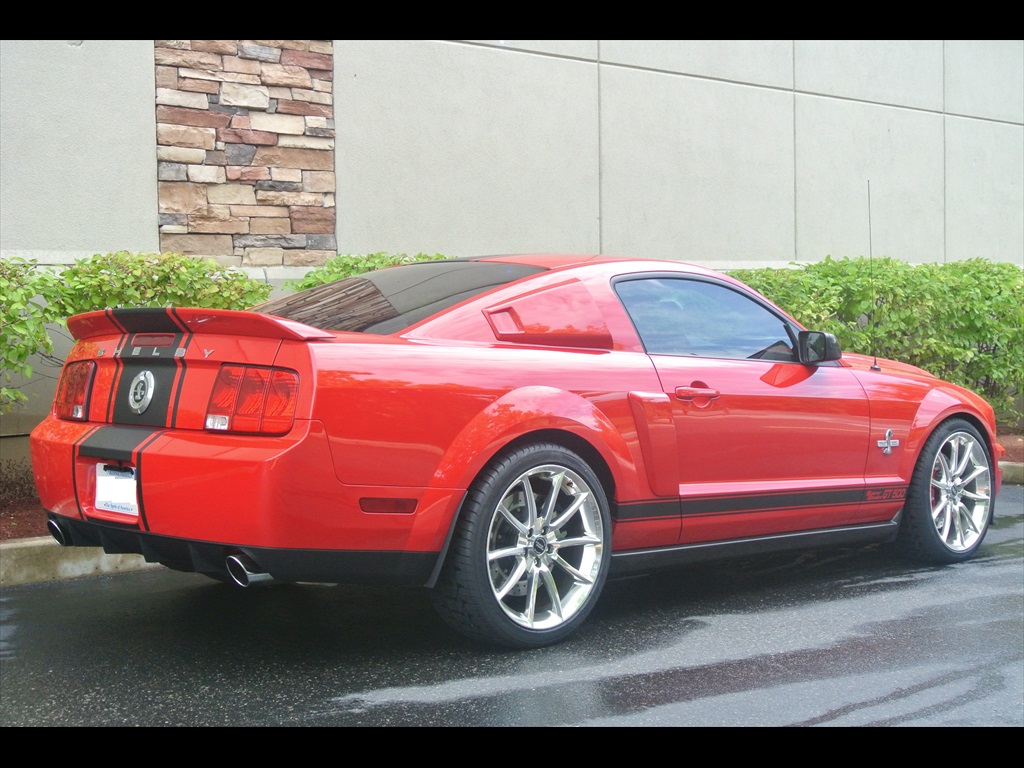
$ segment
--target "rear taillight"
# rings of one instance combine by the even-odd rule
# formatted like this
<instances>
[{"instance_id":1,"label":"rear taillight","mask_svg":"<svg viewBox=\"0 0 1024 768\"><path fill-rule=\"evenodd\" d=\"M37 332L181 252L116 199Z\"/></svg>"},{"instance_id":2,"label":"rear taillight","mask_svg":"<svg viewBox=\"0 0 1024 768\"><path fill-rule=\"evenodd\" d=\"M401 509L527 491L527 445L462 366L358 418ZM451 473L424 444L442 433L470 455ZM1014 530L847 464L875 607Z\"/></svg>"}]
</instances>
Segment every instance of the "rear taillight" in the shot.
<instances>
[{"instance_id":1,"label":"rear taillight","mask_svg":"<svg viewBox=\"0 0 1024 768\"><path fill-rule=\"evenodd\" d=\"M64 366L54 401L53 412L55 416L64 419L84 421L88 416L89 397L96 366L92 360L83 360L70 363Z\"/></svg>"},{"instance_id":2,"label":"rear taillight","mask_svg":"<svg viewBox=\"0 0 1024 768\"><path fill-rule=\"evenodd\" d=\"M218 431L269 434L284 434L290 430L294 419L298 389L298 375L293 371L275 368L233 365L223 365L219 373L210 398L205 421L206 429Z\"/></svg>"}]
</instances>

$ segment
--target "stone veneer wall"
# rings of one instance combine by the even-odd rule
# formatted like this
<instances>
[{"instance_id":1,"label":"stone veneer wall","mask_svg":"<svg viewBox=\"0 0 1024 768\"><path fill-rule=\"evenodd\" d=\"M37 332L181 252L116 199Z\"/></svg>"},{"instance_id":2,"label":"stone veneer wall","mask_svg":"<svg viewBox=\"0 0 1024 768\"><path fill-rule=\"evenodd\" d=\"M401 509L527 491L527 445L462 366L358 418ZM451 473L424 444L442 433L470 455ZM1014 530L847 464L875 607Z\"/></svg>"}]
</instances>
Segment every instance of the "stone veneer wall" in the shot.
<instances>
[{"instance_id":1,"label":"stone veneer wall","mask_svg":"<svg viewBox=\"0 0 1024 768\"><path fill-rule=\"evenodd\" d=\"M156 105L160 251L212 257L222 264L242 266L319 265L336 254L333 90L333 41L275 40L156 40L155 45Z\"/></svg>"}]
</instances>

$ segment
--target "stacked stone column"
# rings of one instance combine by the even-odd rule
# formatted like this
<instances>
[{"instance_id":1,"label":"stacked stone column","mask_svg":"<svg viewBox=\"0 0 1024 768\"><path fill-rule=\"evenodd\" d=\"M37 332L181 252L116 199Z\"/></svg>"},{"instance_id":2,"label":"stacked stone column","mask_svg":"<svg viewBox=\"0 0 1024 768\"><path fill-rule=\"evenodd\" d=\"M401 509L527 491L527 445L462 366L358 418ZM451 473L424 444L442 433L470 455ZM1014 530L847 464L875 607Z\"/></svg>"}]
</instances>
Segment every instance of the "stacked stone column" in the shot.
<instances>
[{"instance_id":1,"label":"stacked stone column","mask_svg":"<svg viewBox=\"0 0 1024 768\"><path fill-rule=\"evenodd\" d=\"M206 41L159 40L155 42L157 142L160 239L161 251L211 257L223 264L238 266L317 266L336 254L333 90L333 50L331 41L276 40Z\"/></svg>"}]
</instances>

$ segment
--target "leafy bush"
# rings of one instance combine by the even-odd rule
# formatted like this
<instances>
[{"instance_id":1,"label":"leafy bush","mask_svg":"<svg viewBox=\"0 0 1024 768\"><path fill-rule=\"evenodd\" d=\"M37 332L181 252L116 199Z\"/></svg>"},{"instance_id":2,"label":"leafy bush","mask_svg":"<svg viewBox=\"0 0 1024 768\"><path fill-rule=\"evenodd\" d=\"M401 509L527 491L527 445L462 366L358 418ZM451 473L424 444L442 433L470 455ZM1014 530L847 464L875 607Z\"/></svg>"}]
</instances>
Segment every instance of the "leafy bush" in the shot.
<instances>
[{"instance_id":1,"label":"leafy bush","mask_svg":"<svg viewBox=\"0 0 1024 768\"><path fill-rule=\"evenodd\" d=\"M1014 400L1024 388L1024 269L1012 264L977 259L941 264L913 265L890 258L873 259L861 258L824 261L785 269L734 270L729 273L754 288L809 327L834 333L844 349L907 362L984 395L998 412L1012 418L1021 418Z\"/></svg>"},{"instance_id":2,"label":"leafy bush","mask_svg":"<svg viewBox=\"0 0 1024 768\"><path fill-rule=\"evenodd\" d=\"M286 288L297 291L314 287L374 270L397 265L430 260L442 260L450 257L440 254L429 255L422 252L412 256L405 254L390 254L382 252L362 255L340 254L326 262L323 266L313 269L301 279L285 283Z\"/></svg>"},{"instance_id":3,"label":"leafy bush","mask_svg":"<svg viewBox=\"0 0 1024 768\"><path fill-rule=\"evenodd\" d=\"M35 261L13 258L0 260L0 414L9 411L15 404L26 400L25 395L12 385L15 377L30 378L32 374L31 356L52 353L53 346L45 327L48 317L48 308L40 296L54 278L47 272L40 272Z\"/></svg>"},{"instance_id":4,"label":"leafy bush","mask_svg":"<svg viewBox=\"0 0 1024 768\"><path fill-rule=\"evenodd\" d=\"M46 329L46 323L62 323L73 314L111 307L193 306L207 308L242 309L265 301L272 287L210 260L174 254L135 254L122 251L81 259L59 271L41 268L36 261L17 258L0 259L0 413L7 412L26 397L16 388L8 386L14 377L30 378L32 374L30 359L33 355L48 355L54 347Z\"/></svg>"},{"instance_id":5,"label":"leafy bush","mask_svg":"<svg viewBox=\"0 0 1024 768\"><path fill-rule=\"evenodd\" d=\"M224 309L243 309L264 301L269 295L271 287L242 273L220 265L214 260L176 254L143 254L122 252L99 254L78 261L61 272L59 281L47 298L58 320L78 313L107 308L181 306Z\"/></svg>"}]
</instances>

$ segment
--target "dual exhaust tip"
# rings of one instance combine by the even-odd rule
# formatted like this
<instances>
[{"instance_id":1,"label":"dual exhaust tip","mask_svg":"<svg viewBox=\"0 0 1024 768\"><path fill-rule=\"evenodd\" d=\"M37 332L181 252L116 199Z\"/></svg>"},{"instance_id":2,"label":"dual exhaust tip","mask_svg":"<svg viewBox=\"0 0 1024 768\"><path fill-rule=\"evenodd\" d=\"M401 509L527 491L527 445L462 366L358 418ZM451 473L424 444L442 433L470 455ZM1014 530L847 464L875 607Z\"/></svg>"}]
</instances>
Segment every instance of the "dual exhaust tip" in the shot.
<instances>
[{"instance_id":1,"label":"dual exhaust tip","mask_svg":"<svg viewBox=\"0 0 1024 768\"><path fill-rule=\"evenodd\" d=\"M241 587L257 586L274 583L275 579L269 574L265 572L250 558L243 554L235 554L227 557L225 563L228 574L234 583Z\"/></svg>"},{"instance_id":2,"label":"dual exhaust tip","mask_svg":"<svg viewBox=\"0 0 1024 768\"><path fill-rule=\"evenodd\" d=\"M259 586L274 583L275 579L269 574L264 571L250 558L243 554L232 554L225 559L225 565L228 575L235 584L241 587ZM55 519L49 519L47 523L47 529L54 540L62 547L72 546L72 540L70 534Z\"/></svg>"},{"instance_id":3,"label":"dual exhaust tip","mask_svg":"<svg viewBox=\"0 0 1024 768\"><path fill-rule=\"evenodd\" d=\"M69 534L65 531L59 523L52 519L49 519L46 524L47 529L50 534L57 542L60 546L64 547L71 546L71 542Z\"/></svg>"}]
</instances>

